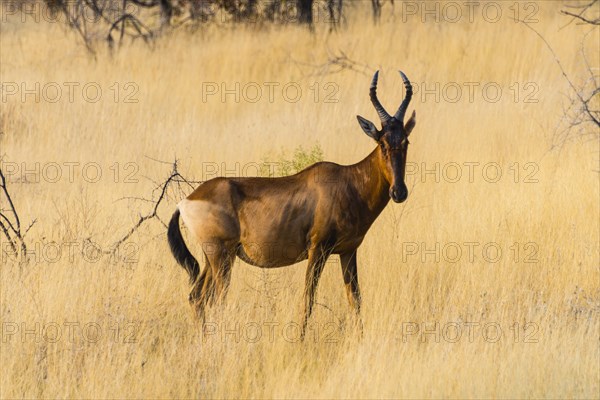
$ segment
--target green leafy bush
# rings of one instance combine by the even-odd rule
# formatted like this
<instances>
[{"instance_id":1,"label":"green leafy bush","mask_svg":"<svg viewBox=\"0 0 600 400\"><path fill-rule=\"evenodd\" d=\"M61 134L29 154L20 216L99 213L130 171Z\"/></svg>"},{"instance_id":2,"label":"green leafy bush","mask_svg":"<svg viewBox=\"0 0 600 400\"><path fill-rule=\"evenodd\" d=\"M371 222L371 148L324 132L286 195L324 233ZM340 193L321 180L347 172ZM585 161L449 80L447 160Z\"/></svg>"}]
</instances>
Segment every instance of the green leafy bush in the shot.
<instances>
[{"instance_id":1,"label":"green leafy bush","mask_svg":"<svg viewBox=\"0 0 600 400\"><path fill-rule=\"evenodd\" d=\"M278 154L270 154L264 157L262 161L260 175L266 177L278 177L292 175L315 163L323 160L323 151L320 145L318 143L306 150L302 145L295 148L292 155L282 149Z\"/></svg>"}]
</instances>

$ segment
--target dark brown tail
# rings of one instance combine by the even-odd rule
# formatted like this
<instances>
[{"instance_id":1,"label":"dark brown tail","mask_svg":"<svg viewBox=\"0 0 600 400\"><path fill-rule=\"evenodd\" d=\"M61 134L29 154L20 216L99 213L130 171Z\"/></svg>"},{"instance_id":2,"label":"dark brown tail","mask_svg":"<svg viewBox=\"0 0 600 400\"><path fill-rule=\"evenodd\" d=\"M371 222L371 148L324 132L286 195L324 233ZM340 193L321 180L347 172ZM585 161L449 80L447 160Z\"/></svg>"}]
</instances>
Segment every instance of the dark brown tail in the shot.
<instances>
[{"instance_id":1,"label":"dark brown tail","mask_svg":"<svg viewBox=\"0 0 600 400\"><path fill-rule=\"evenodd\" d=\"M188 273L190 277L190 283L194 283L200 272L200 267L198 262L191 253L187 247L182 236L179 225L179 221L180 211L177 209L171 218L168 229L168 240L172 254L176 260Z\"/></svg>"}]
</instances>

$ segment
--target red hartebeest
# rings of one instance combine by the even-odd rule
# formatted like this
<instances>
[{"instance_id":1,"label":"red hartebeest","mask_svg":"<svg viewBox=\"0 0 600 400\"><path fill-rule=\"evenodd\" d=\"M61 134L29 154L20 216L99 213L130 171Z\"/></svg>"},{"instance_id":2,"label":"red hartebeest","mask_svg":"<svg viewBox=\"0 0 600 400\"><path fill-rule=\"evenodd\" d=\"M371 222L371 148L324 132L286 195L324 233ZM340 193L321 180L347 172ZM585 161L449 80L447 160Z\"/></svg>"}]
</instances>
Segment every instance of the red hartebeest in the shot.
<instances>
[{"instance_id":1,"label":"red hartebeest","mask_svg":"<svg viewBox=\"0 0 600 400\"><path fill-rule=\"evenodd\" d=\"M358 314L361 301L358 279L356 252L370 227L391 199L398 203L406 200L408 192L404 179L409 135L415 126L415 111L405 125L404 117L412 95L412 87L406 76L400 71L406 90L406 95L394 117L388 114L377 99L376 91L378 76L376 71L370 87L370 98L381 120L382 129L378 130L373 123L357 115L358 121L365 133L377 142L377 147L363 160L353 165L344 166L329 162L319 162L292 176L276 178L214 178L202 184L190 195L179 203L168 227L168 238L171 250L177 262L187 270L192 284L189 301L201 316L207 301L225 295L230 279L231 267L236 256L249 264L264 268L288 266L308 258L306 277L303 333L311 313L318 281L326 261L330 254L339 254L348 300ZM202 245L206 266L201 274L198 262L187 248L180 231L179 222L180 214L185 225Z\"/></svg>"}]
</instances>

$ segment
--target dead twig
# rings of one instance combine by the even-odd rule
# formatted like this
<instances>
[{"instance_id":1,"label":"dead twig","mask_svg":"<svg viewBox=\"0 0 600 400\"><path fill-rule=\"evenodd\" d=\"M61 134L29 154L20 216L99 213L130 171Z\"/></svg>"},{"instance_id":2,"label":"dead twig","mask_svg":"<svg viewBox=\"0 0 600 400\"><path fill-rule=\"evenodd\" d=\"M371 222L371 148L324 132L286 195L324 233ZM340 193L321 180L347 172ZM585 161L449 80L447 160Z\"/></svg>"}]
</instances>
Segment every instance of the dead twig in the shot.
<instances>
[{"instance_id":1,"label":"dead twig","mask_svg":"<svg viewBox=\"0 0 600 400\"><path fill-rule=\"evenodd\" d=\"M8 185L4 174L0 165L0 199L3 199L2 204L8 204L8 207L4 208L0 206L0 228L8 241L12 253L16 256L20 253L21 255L26 257L27 253L27 248L25 240L25 236L31 228L36 222L35 218L24 231L22 228L20 218L15 205L8 189Z\"/></svg>"},{"instance_id":2,"label":"dead twig","mask_svg":"<svg viewBox=\"0 0 600 400\"><path fill-rule=\"evenodd\" d=\"M138 221L118 240L110 246L110 250L105 251L106 254L112 254L116 252L122 244L126 242L137 230L149 220L156 219L166 228L167 226L160 218L158 214L159 207L167 197L167 192L171 185L175 183L176 184L185 183L191 186L190 182L179 173L177 167L177 159L172 164L172 169L167 179L156 186L152 193L152 200L141 198L132 198L139 201L149 202L153 204L151 211L144 215L140 215ZM156 190L160 192L157 199L154 200Z\"/></svg>"},{"instance_id":3,"label":"dead twig","mask_svg":"<svg viewBox=\"0 0 600 400\"><path fill-rule=\"evenodd\" d=\"M550 44L542 34L525 21L518 19L514 20L521 23L539 37L553 56L555 62L558 66L562 75L568 84L572 92L570 99L570 104L564 112L565 118L569 124L567 131L575 127L589 122L597 128L600 127L600 109L594 108L593 103L597 101L596 97L600 94L600 87L598 83L598 73L593 71L588 62L586 54L583 48L583 40L581 53L582 53L587 72L589 75L584 84L578 87L573 82L567 73L556 53ZM596 137L600 136L596 128ZM592 89L588 89L591 82ZM590 5L598 1L594 0Z\"/></svg>"},{"instance_id":4,"label":"dead twig","mask_svg":"<svg viewBox=\"0 0 600 400\"><path fill-rule=\"evenodd\" d=\"M367 76L369 76L372 69L369 65L360 63L348 57L344 51L340 50L337 52L328 49L328 58L326 62L320 64L316 64L302 61L292 60L300 69L308 69L313 70L307 74L304 74L303 77L320 76L333 75L347 70Z\"/></svg>"},{"instance_id":5,"label":"dead twig","mask_svg":"<svg viewBox=\"0 0 600 400\"><path fill-rule=\"evenodd\" d=\"M585 15L595 5L599 3L599 0L593 0L585 4L570 4L566 5L567 8L576 9L580 11L577 13L564 10L561 10L561 14L572 17L571 22L577 20L581 21L583 23L594 25L600 25L600 16L595 16L592 20L592 17Z\"/></svg>"}]
</instances>

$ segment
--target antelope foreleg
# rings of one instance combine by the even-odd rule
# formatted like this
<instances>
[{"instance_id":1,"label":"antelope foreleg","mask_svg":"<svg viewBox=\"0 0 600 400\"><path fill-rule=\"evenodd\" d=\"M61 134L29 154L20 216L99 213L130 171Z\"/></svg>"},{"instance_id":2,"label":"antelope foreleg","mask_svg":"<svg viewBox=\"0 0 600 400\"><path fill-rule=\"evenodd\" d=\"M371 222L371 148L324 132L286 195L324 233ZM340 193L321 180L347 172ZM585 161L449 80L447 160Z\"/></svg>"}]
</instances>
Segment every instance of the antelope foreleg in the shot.
<instances>
[{"instance_id":1,"label":"antelope foreleg","mask_svg":"<svg viewBox=\"0 0 600 400\"><path fill-rule=\"evenodd\" d=\"M354 309L357 314L360 314L361 301L361 297L358 279L357 265L356 250L352 252L340 254L340 259L346 292L350 306Z\"/></svg>"},{"instance_id":2,"label":"antelope foreleg","mask_svg":"<svg viewBox=\"0 0 600 400\"><path fill-rule=\"evenodd\" d=\"M342 254L340 254L340 259L346 292L349 304L354 309L357 319L356 321L360 330L361 334L363 329L361 315L360 317L361 299L360 288L358 279L357 264L356 249L354 251Z\"/></svg>"}]
</instances>

